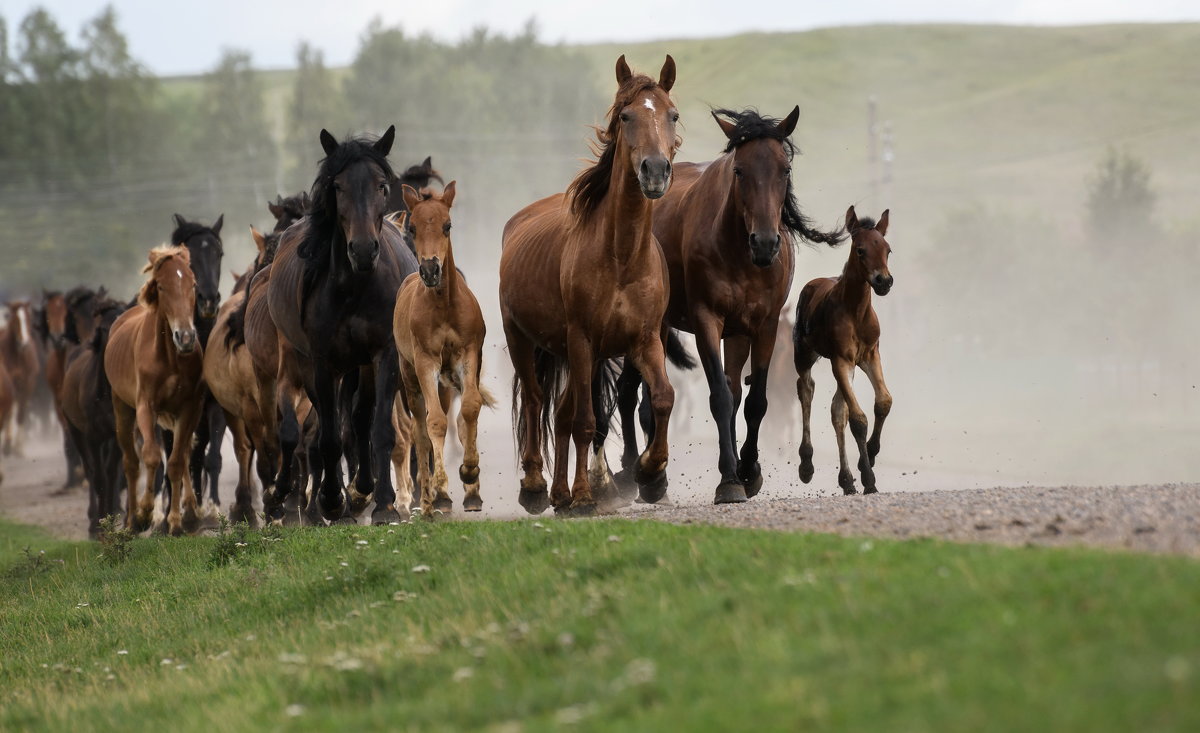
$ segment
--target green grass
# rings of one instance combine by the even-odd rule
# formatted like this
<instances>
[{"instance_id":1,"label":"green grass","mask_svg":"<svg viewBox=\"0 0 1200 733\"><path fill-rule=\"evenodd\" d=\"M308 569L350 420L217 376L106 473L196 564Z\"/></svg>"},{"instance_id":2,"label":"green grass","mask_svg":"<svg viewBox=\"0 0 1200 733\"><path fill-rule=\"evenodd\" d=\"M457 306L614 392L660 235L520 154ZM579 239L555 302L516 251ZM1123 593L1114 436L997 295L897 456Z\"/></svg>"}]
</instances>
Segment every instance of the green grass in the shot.
<instances>
[{"instance_id":1,"label":"green grass","mask_svg":"<svg viewBox=\"0 0 1200 733\"><path fill-rule=\"evenodd\" d=\"M287 531L269 538L250 533L239 548L230 539L136 540L130 559L117 565L98 559L96 544L55 543L25 528L2 525L0 595L0 729L254 729L547 730L573 721L580 730L1195 730L1200 724L1200 625L1200 565L1192 560L1075 550L1011 549L921 541L887 542L620 521L544 520ZM31 571L21 548L29 545L65 562ZM219 563L218 545L236 554L231 562Z\"/></svg>"}]
</instances>

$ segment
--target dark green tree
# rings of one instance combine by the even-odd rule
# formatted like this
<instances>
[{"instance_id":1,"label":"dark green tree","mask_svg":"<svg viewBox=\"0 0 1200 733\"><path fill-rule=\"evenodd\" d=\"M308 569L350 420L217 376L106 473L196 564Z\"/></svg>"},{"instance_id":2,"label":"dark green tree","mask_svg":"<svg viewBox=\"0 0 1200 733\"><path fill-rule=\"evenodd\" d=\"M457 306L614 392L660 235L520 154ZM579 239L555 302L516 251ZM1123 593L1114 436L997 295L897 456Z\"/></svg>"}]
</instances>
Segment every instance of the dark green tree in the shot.
<instances>
[{"instance_id":1,"label":"dark green tree","mask_svg":"<svg viewBox=\"0 0 1200 733\"><path fill-rule=\"evenodd\" d=\"M336 136L341 134L346 123L341 94L329 70L325 67L322 53L305 42L297 47L297 71L290 102L285 143L288 160L288 181L292 186L288 191L306 189L311 182L318 161L322 154L319 142L320 129L328 129Z\"/></svg>"}]
</instances>

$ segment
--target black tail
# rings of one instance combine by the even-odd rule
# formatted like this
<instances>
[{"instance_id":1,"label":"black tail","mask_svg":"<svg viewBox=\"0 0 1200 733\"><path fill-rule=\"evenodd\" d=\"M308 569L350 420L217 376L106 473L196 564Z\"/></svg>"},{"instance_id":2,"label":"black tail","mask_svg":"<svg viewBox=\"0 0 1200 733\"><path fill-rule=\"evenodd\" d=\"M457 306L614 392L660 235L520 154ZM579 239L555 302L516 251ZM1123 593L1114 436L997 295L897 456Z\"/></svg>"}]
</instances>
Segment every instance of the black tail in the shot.
<instances>
[{"instance_id":1,"label":"black tail","mask_svg":"<svg viewBox=\"0 0 1200 733\"><path fill-rule=\"evenodd\" d=\"M542 396L542 403L537 426L541 433L543 458L547 466L552 466L553 454L551 447L553 435L553 420L554 408L562 390L567 368L567 363L550 352L535 347L535 377ZM512 387L512 411L516 434L516 443L518 452L527 439L531 428L525 418L524 402L519 375L514 375Z\"/></svg>"},{"instance_id":2,"label":"black tail","mask_svg":"<svg viewBox=\"0 0 1200 733\"><path fill-rule=\"evenodd\" d=\"M698 367L698 362L688 351L682 342L676 329L669 329L665 348L666 356L669 362L678 368L684 370L693 370Z\"/></svg>"}]
</instances>

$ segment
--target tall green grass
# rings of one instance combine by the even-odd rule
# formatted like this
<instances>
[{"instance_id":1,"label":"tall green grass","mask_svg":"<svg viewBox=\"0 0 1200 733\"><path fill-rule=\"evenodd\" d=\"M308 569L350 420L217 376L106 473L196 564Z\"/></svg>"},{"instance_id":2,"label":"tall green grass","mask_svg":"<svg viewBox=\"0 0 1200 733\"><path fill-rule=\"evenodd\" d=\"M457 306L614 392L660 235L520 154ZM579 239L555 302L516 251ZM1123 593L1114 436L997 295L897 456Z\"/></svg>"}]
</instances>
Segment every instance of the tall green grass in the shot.
<instances>
[{"instance_id":1,"label":"tall green grass","mask_svg":"<svg viewBox=\"0 0 1200 733\"><path fill-rule=\"evenodd\" d=\"M50 542L4 524L3 558L7 572L0 584L0 729L374 729L427 730L479 728L542 730L572 724L582 729L1193 730L1200 724L1200 626L1200 565L1191 560L1074 550L1018 549L670 526L651 522L546 520L293 530L270 536L135 541L131 557L120 563L99 559L96 544ZM31 570L21 542L64 562Z\"/></svg>"}]
</instances>

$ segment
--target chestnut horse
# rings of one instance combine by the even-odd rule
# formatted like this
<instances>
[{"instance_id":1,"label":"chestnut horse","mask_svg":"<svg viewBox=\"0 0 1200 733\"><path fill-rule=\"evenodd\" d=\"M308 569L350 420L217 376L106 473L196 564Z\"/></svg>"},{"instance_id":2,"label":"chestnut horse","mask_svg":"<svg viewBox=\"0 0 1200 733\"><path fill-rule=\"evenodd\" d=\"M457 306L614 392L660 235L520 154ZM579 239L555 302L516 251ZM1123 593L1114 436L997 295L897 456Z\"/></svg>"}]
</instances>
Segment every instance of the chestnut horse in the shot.
<instances>
[{"instance_id":1,"label":"chestnut horse","mask_svg":"<svg viewBox=\"0 0 1200 733\"><path fill-rule=\"evenodd\" d=\"M858 219L852 205L846 213L846 227L852 238L852 247L841 277L812 279L801 292L793 335L798 394L802 406L803 424L799 476L807 484L813 477L812 448L809 428L814 385L810 370L819 357L829 358L837 387L832 404L831 416L839 448L839 485L847 495L857 493L845 446L844 431L848 419L859 450L859 467L865 493L877 493L873 467L879 450L882 426L892 406L892 397L885 384L878 346L881 326L871 303L871 294L887 295L894 282L887 263L892 249L885 238L890 211L885 210L877 223L867 217ZM875 392L875 427L868 441L868 421L851 387L855 365L865 372Z\"/></svg>"},{"instance_id":2,"label":"chestnut horse","mask_svg":"<svg viewBox=\"0 0 1200 733\"><path fill-rule=\"evenodd\" d=\"M175 436L166 467L167 488L170 492L170 509L164 525L173 536L198 529L197 497L188 472L193 433L199 421L207 392L202 377L202 350L194 321L196 288L188 250L183 246L153 248L144 271L151 275L139 293L137 303L117 319L112 328L104 357L105 372L111 385L117 438L121 447L128 490L126 528L142 532L150 523L155 501L151 487L162 459L155 428L160 425ZM142 441L140 457L135 442L139 434Z\"/></svg>"},{"instance_id":3,"label":"chestnut horse","mask_svg":"<svg viewBox=\"0 0 1200 733\"><path fill-rule=\"evenodd\" d=\"M453 505L448 495L443 453L447 424L440 387L451 388L462 396L458 431L465 455L458 472L464 486L463 511L480 511L483 505L479 492L478 418L482 405L494 406L496 400L479 383L482 364L482 349L486 330L480 306L455 264L450 234L451 226L450 210L456 195L456 183L452 180L441 195L418 192L405 184L401 187L408 210L407 229L416 249L420 275L406 278L397 296L393 325L405 395L414 415L418 474L423 512L428 516L436 509L448 513Z\"/></svg>"},{"instance_id":4,"label":"chestnut horse","mask_svg":"<svg viewBox=\"0 0 1200 733\"><path fill-rule=\"evenodd\" d=\"M102 519L119 513L119 496L123 480L120 447L117 440L112 401L112 390L104 370L103 357L112 325L127 306L99 295L92 302L94 316L88 319L91 336L71 354L63 377L60 395L62 411L73 442L79 447L83 470L89 485L89 535L94 538L99 535L99 524Z\"/></svg>"},{"instance_id":5,"label":"chestnut horse","mask_svg":"<svg viewBox=\"0 0 1200 733\"><path fill-rule=\"evenodd\" d=\"M38 349L33 337L33 317L29 301L15 300L6 303L8 320L6 329L0 332L0 360L4 363L12 385L15 409L11 410L9 417L0 427L4 433L4 453L23 455L24 431L27 426L33 397L37 386L41 361L38 355Z\"/></svg>"},{"instance_id":6,"label":"chestnut horse","mask_svg":"<svg viewBox=\"0 0 1200 733\"><path fill-rule=\"evenodd\" d=\"M667 426L675 396L664 369L664 321L668 287L666 265L651 228L651 201L662 197L671 185L678 113L669 95L677 73L674 60L668 55L657 80L632 73L623 56L616 63L617 90L605 130L598 130L598 161L578 175L565 194L557 194L528 205L509 220L504 228L499 293L505 334L514 369L514 415L522 468L519 501L529 513L541 513L551 502L557 512L595 513L597 501L590 484L586 463L597 423L592 397L593 380L608 384L613 378L604 363L625 356L644 375L649 386L656 426L655 437L637 462L636 479L643 497L655 501L666 492ZM542 440L550 425L550 406L555 398L553 485L548 498L542 470ZM568 433L574 436L577 463L571 490L566 489ZM556 393L565 375L570 382L560 396ZM604 475L602 450L594 453Z\"/></svg>"},{"instance_id":7,"label":"chestnut horse","mask_svg":"<svg viewBox=\"0 0 1200 733\"><path fill-rule=\"evenodd\" d=\"M351 521L374 498L373 524L399 521L391 478L391 455L395 437L391 419L397 388L398 366L391 320L397 291L404 279L418 268L396 224L384 219L393 173L386 157L396 136L394 126L376 141L353 139L340 142L323 129L319 139L326 154L314 183L308 216L283 234L269 280L267 298L271 318L280 336L281 357L286 346L317 412L319 501L323 516L329 521ZM352 416L358 449L357 472L347 493L343 485L338 386L349 379L357 382ZM279 482L264 497L264 509L273 519L283 514L283 501L291 487Z\"/></svg>"},{"instance_id":8,"label":"chestnut horse","mask_svg":"<svg viewBox=\"0 0 1200 733\"><path fill-rule=\"evenodd\" d=\"M675 170L676 181L670 192L655 206L653 228L667 261L670 275L670 300L666 318L672 327L694 333L710 396L709 403L718 432L720 478L713 497L716 504L743 502L757 494L763 483L759 457L759 430L767 408L767 378L776 341L778 319L790 289L794 271L794 244L799 238L834 246L843 239L842 231L819 232L798 208L791 180L794 146L790 139L800 115L797 106L782 121L747 111L713 110L713 116L727 139L724 155L709 163L680 163ZM734 421L741 394L741 372L749 356L752 365L745 409L747 433L739 459ZM635 431L630 419L623 430L626 447L623 461L636 454ZM636 389L621 389L621 416L631 416ZM723 339L726 363L720 359Z\"/></svg>"}]
</instances>

